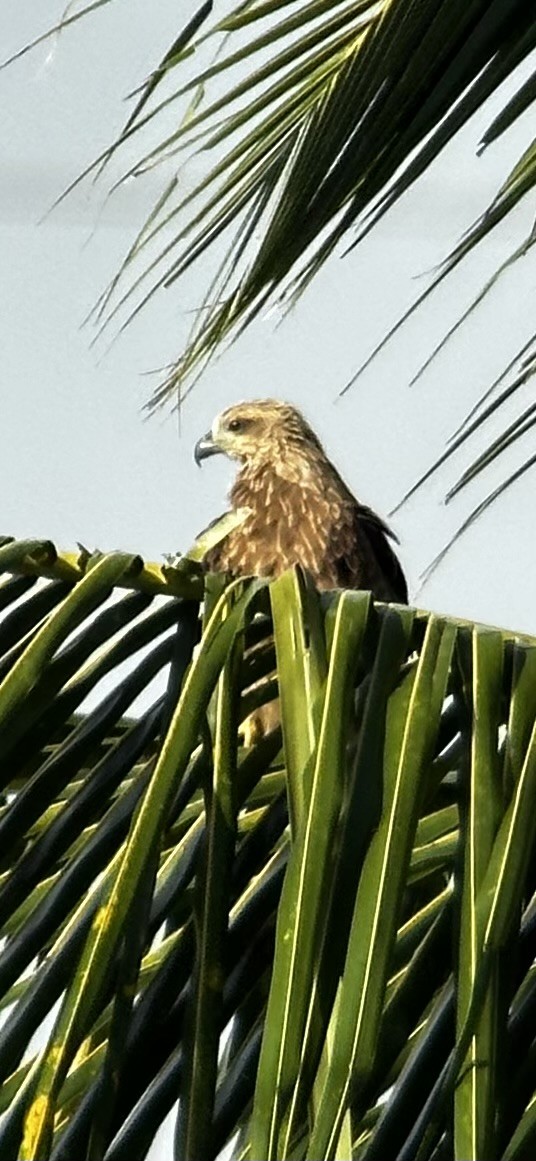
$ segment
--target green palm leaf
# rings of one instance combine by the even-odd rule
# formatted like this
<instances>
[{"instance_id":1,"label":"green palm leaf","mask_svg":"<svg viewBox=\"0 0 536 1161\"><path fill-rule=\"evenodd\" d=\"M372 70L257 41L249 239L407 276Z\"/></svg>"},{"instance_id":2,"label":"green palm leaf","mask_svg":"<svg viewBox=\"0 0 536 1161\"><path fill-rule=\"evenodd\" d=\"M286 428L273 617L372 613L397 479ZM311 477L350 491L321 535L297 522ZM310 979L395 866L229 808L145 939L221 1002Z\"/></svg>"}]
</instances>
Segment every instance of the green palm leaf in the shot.
<instances>
[{"instance_id":1,"label":"green palm leaf","mask_svg":"<svg viewBox=\"0 0 536 1161\"><path fill-rule=\"evenodd\" d=\"M299 293L343 238L355 245L420 175L466 121L536 47L536 22L525 0L474 0L469 4L454 0L439 5L433 0L260 0L230 6L223 16L207 3L194 13L137 94L136 102L120 136L86 172L102 165L150 124L154 142L141 152L120 181L174 153L185 159L202 151L214 155L214 164L194 190L182 196L180 182L170 182L129 252L119 279L115 277L98 310L108 321L126 308L128 318L160 287L174 281L222 235L239 227L240 243L233 239L218 282L210 292L209 310L155 398L161 402L199 368L222 341L238 333L274 295ZM453 252L439 276L442 278L535 187L535 150L532 142L489 208ZM534 102L534 74L528 76L483 134L482 145L487 147L508 129ZM176 127L162 140L158 139L158 114L176 105ZM57 27L66 27L109 0L75 6ZM144 256L171 223L174 232L150 261ZM21 49L17 57L41 41L42 37Z\"/></svg>"},{"instance_id":2,"label":"green palm leaf","mask_svg":"<svg viewBox=\"0 0 536 1161\"><path fill-rule=\"evenodd\" d=\"M175 1157L215 1159L233 1141L232 1156L292 1158L527 1157L533 1145L536 1059L532 1050L532 1012L536 998L535 947L536 641L411 610L373 604L366 593L318 594L300 574L226 587L222 578L201 578L195 561L161 569L128 554L63 556L48 542L4 542L0 550L0 751L3 757L0 889L0 1003L6 1013L0 1043L0 1150L5 1157L126 1161L147 1156L155 1132L179 1097ZM238 728L252 707L273 693L274 634L283 728L245 749Z\"/></svg>"}]
</instances>

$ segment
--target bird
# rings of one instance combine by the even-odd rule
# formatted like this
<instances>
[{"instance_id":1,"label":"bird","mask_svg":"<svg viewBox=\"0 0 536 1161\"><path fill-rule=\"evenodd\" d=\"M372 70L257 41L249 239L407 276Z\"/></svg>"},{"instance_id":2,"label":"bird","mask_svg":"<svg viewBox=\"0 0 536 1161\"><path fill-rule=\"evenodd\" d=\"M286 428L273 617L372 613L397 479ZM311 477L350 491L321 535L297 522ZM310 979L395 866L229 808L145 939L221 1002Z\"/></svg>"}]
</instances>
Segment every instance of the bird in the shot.
<instances>
[{"instance_id":1,"label":"bird","mask_svg":"<svg viewBox=\"0 0 536 1161\"><path fill-rule=\"evenodd\" d=\"M233 404L216 417L210 430L196 444L194 454L197 465L212 455L223 454L238 462L239 469L229 495L232 511L244 517L204 554L203 565L209 571L226 573L232 578L256 576L275 578L296 564L309 572L318 590L343 589L369 589L377 600L407 604L408 592L404 572L391 543L398 539L378 514L356 499L325 452L318 437L302 413L291 404L275 399L263 399Z\"/></svg>"}]
</instances>

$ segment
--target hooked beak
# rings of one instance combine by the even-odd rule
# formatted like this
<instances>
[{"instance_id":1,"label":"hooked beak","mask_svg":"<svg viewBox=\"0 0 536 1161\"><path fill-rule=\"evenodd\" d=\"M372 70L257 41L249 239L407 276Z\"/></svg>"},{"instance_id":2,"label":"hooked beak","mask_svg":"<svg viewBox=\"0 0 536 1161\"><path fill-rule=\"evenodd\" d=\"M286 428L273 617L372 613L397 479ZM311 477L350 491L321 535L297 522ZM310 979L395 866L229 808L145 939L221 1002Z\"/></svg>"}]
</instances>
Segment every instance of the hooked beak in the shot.
<instances>
[{"instance_id":1,"label":"hooked beak","mask_svg":"<svg viewBox=\"0 0 536 1161\"><path fill-rule=\"evenodd\" d=\"M194 459L198 466L201 466L201 461L213 455L222 453L220 447L215 444L212 437L212 433L210 431L197 441L194 451Z\"/></svg>"}]
</instances>

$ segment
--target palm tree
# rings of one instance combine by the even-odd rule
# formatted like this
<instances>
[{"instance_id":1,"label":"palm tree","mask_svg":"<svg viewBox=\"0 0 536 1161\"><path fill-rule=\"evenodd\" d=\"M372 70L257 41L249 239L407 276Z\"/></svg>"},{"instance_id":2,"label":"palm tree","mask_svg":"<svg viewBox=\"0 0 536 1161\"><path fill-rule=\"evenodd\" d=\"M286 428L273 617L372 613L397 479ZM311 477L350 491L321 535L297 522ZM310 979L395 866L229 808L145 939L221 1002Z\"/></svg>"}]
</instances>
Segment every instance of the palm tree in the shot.
<instances>
[{"instance_id":1,"label":"palm tree","mask_svg":"<svg viewBox=\"0 0 536 1161\"><path fill-rule=\"evenodd\" d=\"M303 573L227 586L223 577L203 577L193 558L162 569L128 553L63 555L49 542L5 540L0 543L0 743L3 759L0 992L2 1007L0 1156L28 1161L132 1161L146 1156L157 1129L179 1098L173 1154L182 1161L216 1158L227 1147L237 1159L525 1160L535 1155L536 1072L533 1031L536 762L536 640L397 606L374 605L366 593L317 594ZM237 223L240 233L204 324L157 397L163 399L277 292L300 290L347 231L369 229L492 89L535 47L536 21L521 2L320 3L287 6L266 1L230 12L214 34L225 34L225 54L183 83L193 101L172 142L155 144L155 155L190 142L220 149L213 183L180 205L171 186L129 256L124 275L175 211L183 216L172 249L148 275L148 288L177 277L222 230ZM203 6L150 79L120 140L133 137L163 85L178 76L211 13ZM534 153L530 149L485 217L451 258L457 262L535 183ZM247 748L239 728L254 706L274 697L276 664L283 726ZM232 68L234 34L239 68L257 52L261 65L219 102L204 97L211 81ZM500 133L534 98L529 78L487 135ZM112 316L123 295L119 281L101 305ZM257 101L239 106L251 86Z\"/></svg>"}]
</instances>

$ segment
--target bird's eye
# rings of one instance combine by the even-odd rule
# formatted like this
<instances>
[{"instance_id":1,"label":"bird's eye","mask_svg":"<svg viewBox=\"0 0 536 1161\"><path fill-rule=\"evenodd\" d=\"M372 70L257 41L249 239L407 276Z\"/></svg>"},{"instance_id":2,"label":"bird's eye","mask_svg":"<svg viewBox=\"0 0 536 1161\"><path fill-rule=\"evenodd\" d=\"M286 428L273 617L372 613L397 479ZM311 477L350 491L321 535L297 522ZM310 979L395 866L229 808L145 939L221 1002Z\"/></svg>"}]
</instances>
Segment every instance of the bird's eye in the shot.
<instances>
[{"instance_id":1,"label":"bird's eye","mask_svg":"<svg viewBox=\"0 0 536 1161\"><path fill-rule=\"evenodd\" d=\"M234 433L239 432L244 426L243 422L239 419L231 419L228 424L228 430Z\"/></svg>"}]
</instances>

